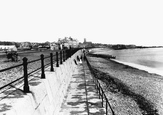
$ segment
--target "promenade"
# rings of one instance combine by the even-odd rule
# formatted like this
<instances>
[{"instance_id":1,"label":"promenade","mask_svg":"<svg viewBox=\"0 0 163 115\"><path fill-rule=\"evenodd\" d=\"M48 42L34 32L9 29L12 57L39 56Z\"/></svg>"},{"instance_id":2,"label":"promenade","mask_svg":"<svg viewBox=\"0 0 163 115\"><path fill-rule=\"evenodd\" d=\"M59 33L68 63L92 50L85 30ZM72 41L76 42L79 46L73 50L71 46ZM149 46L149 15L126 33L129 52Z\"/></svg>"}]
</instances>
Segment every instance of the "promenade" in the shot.
<instances>
[{"instance_id":1,"label":"promenade","mask_svg":"<svg viewBox=\"0 0 163 115\"><path fill-rule=\"evenodd\" d=\"M102 102L100 98L99 100L99 95L97 94L97 90L95 89L95 85L93 82L93 80L90 71L87 66L85 61L81 64L78 64L77 66L77 70L73 75L72 77L66 94L60 110L59 115L105 115L105 110L106 109L102 108Z\"/></svg>"},{"instance_id":2,"label":"promenade","mask_svg":"<svg viewBox=\"0 0 163 115\"><path fill-rule=\"evenodd\" d=\"M0 104L1 108L0 109L0 114L11 115L67 115L105 115L106 113L105 108L102 107L102 99L99 99L99 90L95 89L95 84L92 77L89 69L87 65L86 61L81 62L81 60L79 61L77 57L82 55L82 51L78 51L64 62L57 67L55 62L53 65L55 71L51 71L51 66L45 68L45 78L41 78L42 72L38 71L30 76L28 80L29 85L29 92L25 93L23 89L24 88L24 84L21 80L19 84L12 85L7 89L0 94L0 99L1 97ZM105 99L103 99L103 106L106 107L107 105Z\"/></svg>"}]
</instances>

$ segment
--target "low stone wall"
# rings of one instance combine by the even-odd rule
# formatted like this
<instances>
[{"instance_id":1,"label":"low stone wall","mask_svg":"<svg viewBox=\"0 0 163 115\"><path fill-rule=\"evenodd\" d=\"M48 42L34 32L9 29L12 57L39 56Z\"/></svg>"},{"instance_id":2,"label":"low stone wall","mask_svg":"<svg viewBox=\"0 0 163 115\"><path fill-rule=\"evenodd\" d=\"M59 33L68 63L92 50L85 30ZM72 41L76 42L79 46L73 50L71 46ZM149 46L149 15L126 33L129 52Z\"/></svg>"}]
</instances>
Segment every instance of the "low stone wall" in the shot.
<instances>
[{"instance_id":1,"label":"low stone wall","mask_svg":"<svg viewBox=\"0 0 163 115\"><path fill-rule=\"evenodd\" d=\"M5 98L0 100L0 105L1 111L0 109L0 114L9 115L57 115L61 106L63 100L72 76L73 74L76 70L76 65L74 61L74 59L77 60L76 56L80 56L82 55L82 51L80 49L79 51L75 53L72 57L68 59L61 65L57 68L54 68L54 72L46 71L45 72L46 79L40 79L40 77L35 76L33 80L32 78L29 82L30 92L25 94L22 92L23 88L22 86L18 88L15 87L14 90L12 89L11 93L6 97Z\"/></svg>"}]
</instances>

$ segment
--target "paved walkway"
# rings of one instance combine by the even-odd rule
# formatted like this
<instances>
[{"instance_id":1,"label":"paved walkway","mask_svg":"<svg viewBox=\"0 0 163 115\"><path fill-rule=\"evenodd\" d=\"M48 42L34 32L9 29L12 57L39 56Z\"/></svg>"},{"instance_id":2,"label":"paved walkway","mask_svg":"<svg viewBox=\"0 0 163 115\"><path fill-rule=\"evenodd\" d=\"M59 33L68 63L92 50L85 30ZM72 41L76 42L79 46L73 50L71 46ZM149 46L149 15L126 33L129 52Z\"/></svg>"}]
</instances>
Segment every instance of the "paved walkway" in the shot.
<instances>
[{"instance_id":1,"label":"paved walkway","mask_svg":"<svg viewBox=\"0 0 163 115\"><path fill-rule=\"evenodd\" d=\"M105 110L106 109L102 108L102 101L103 100L99 99L99 94L98 96L97 91L95 88L95 84L93 83L91 75L89 70L85 62L82 64L78 65L77 69L79 70L73 76L70 82L67 93L61 107L60 114L58 115L103 115L105 114Z\"/></svg>"}]
</instances>

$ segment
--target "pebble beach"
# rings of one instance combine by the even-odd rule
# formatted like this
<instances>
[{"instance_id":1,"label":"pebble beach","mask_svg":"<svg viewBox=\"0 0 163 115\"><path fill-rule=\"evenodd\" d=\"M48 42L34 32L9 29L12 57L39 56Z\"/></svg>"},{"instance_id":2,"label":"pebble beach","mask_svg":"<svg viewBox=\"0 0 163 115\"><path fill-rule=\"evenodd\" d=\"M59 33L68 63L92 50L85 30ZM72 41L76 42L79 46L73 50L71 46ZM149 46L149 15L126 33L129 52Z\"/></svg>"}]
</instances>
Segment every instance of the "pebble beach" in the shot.
<instances>
[{"instance_id":1,"label":"pebble beach","mask_svg":"<svg viewBox=\"0 0 163 115\"><path fill-rule=\"evenodd\" d=\"M137 69L121 63L119 63L113 60L107 59L109 58L90 56L92 55L87 55L87 57L92 67L95 74L97 74L99 80L100 78L101 82L106 94L109 101L116 114L117 115L163 115L163 102L162 98L163 92L163 76L147 72L147 71ZM93 54L100 54L100 53L97 49L93 51Z\"/></svg>"}]
</instances>

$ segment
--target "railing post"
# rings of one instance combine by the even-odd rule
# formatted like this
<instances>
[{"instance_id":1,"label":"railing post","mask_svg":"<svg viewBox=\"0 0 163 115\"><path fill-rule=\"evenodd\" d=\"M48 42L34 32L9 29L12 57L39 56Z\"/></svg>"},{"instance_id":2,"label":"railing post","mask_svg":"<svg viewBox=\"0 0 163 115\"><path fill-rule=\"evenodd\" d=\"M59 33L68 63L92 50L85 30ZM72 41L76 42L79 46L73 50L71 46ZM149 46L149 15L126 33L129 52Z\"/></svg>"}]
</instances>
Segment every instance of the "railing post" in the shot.
<instances>
[{"instance_id":1,"label":"railing post","mask_svg":"<svg viewBox=\"0 0 163 115\"><path fill-rule=\"evenodd\" d=\"M72 55L72 49L69 49L69 57L73 56Z\"/></svg>"},{"instance_id":2,"label":"railing post","mask_svg":"<svg viewBox=\"0 0 163 115\"><path fill-rule=\"evenodd\" d=\"M99 95L99 100L100 98L101 94L100 91L99 81L98 83L98 87Z\"/></svg>"},{"instance_id":3,"label":"railing post","mask_svg":"<svg viewBox=\"0 0 163 115\"><path fill-rule=\"evenodd\" d=\"M64 63L66 59L66 52L67 51L63 50L63 59Z\"/></svg>"},{"instance_id":4,"label":"railing post","mask_svg":"<svg viewBox=\"0 0 163 115\"><path fill-rule=\"evenodd\" d=\"M62 49L60 52L60 64L62 64Z\"/></svg>"},{"instance_id":5,"label":"railing post","mask_svg":"<svg viewBox=\"0 0 163 115\"><path fill-rule=\"evenodd\" d=\"M59 61L58 56L58 52L56 52L56 67L59 67Z\"/></svg>"},{"instance_id":6,"label":"railing post","mask_svg":"<svg viewBox=\"0 0 163 115\"><path fill-rule=\"evenodd\" d=\"M42 79L46 79L45 78L44 65L44 56L45 55L41 54L41 71L42 69L41 77Z\"/></svg>"},{"instance_id":7,"label":"railing post","mask_svg":"<svg viewBox=\"0 0 163 115\"><path fill-rule=\"evenodd\" d=\"M24 75L24 85L23 89L25 93L28 93L29 91L28 76L27 67L28 62L27 64L27 61L28 59L25 57L24 56L23 61Z\"/></svg>"},{"instance_id":8,"label":"railing post","mask_svg":"<svg viewBox=\"0 0 163 115\"><path fill-rule=\"evenodd\" d=\"M107 98L105 96L106 104L106 115L108 115L108 104L107 106L108 102L107 104Z\"/></svg>"},{"instance_id":9,"label":"railing post","mask_svg":"<svg viewBox=\"0 0 163 115\"><path fill-rule=\"evenodd\" d=\"M62 62L64 62L64 50L62 50Z\"/></svg>"},{"instance_id":10,"label":"railing post","mask_svg":"<svg viewBox=\"0 0 163 115\"><path fill-rule=\"evenodd\" d=\"M70 49L68 49L67 52L67 60L70 56Z\"/></svg>"},{"instance_id":11,"label":"railing post","mask_svg":"<svg viewBox=\"0 0 163 115\"><path fill-rule=\"evenodd\" d=\"M65 51L65 57L67 61L68 58L68 50Z\"/></svg>"},{"instance_id":12,"label":"railing post","mask_svg":"<svg viewBox=\"0 0 163 115\"><path fill-rule=\"evenodd\" d=\"M84 51L84 57L83 61L86 61L86 56Z\"/></svg>"},{"instance_id":13,"label":"railing post","mask_svg":"<svg viewBox=\"0 0 163 115\"><path fill-rule=\"evenodd\" d=\"M51 71L54 71L53 64L53 53L50 53L50 57L51 61L50 60L51 64Z\"/></svg>"},{"instance_id":14,"label":"railing post","mask_svg":"<svg viewBox=\"0 0 163 115\"><path fill-rule=\"evenodd\" d=\"M102 108L103 106L103 97L104 93L103 95L104 92L102 90Z\"/></svg>"}]
</instances>

